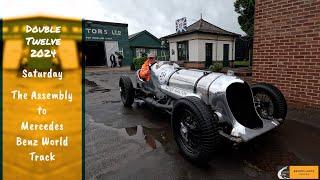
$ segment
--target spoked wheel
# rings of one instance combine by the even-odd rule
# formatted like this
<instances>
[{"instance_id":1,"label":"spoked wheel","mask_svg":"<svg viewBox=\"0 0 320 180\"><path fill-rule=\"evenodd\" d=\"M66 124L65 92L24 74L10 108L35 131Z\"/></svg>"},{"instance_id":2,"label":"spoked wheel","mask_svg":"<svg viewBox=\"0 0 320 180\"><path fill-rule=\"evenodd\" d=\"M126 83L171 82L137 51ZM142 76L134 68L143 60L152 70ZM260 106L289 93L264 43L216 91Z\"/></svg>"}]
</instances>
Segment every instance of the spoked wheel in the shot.
<instances>
[{"instance_id":1,"label":"spoked wheel","mask_svg":"<svg viewBox=\"0 0 320 180\"><path fill-rule=\"evenodd\" d=\"M178 125L179 129L178 138L180 142L189 153L194 154L198 154L199 152L199 143L200 143L198 139L199 139L200 135L199 129L199 125L190 111L186 109L184 109L182 113L183 115L180 119L176 120L180 122Z\"/></svg>"},{"instance_id":2,"label":"spoked wheel","mask_svg":"<svg viewBox=\"0 0 320 180\"><path fill-rule=\"evenodd\" d=\"M256 84L252 86L252 90L254 98L255 104L256 109L261 118L272 120L273 119L285 119L287 112L287 104L285 99L281 91L274 86L269 84L263 83L259 84Z\"/></svg>"},{"instance_id":3,"label":"spoked wheel","mask_svg":"<svg viewBox=\"0 0 320 180\"><path fill-rule=\"evenodd\" d=\"M201 163L206 163L211 160L214 151L219 147L220 143L220 138L219 130L218 121L217 117L213 115L212 111L201 99L194 97L188 97L177 100L174 106L172 116L172 128L174 137L182 155L187 159L193 162L203 164Z\"/></svg>"},{"instance_id":4,"label":"spoked wheel","mask_svg":"<svg viewBox=\"0 0 320 180\"><path fill-rule=\"evenodd\" d=\"M274 115L274 105L270 97L264 93L257 93L254 98L257 109L257 111L262 118L267 119L272 119Z\"/></svg>"},{"instance_id":5,"label":"spoked wheel","mask_svg":"<svg viewBox=\"0 0 320 180\"><path fill-rule=\"evenodd\" d=\"M120 79L119 84L120 90L120 94L122 102L123 102L124 106L129 107L133 104L134 100L135 90L134 90L132 82L130 78L126 76L121 76Z\"/></svg>"}]
</instances>

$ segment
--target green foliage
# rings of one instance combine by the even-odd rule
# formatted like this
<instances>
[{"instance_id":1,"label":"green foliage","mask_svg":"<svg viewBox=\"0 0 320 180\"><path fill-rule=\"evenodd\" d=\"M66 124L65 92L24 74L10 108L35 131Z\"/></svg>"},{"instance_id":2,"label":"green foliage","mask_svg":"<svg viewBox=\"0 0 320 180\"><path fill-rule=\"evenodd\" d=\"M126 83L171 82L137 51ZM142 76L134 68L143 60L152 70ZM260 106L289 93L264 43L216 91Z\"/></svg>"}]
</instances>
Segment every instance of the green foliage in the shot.
<instances>
[{"instance_id":1,"label":"green foliage","mask_svg":"<svg viewBox=\"0 0 320 180\"><path fill-rule=\"evenodd\" d=\"M223 68L223 64L220 62L214 62L209 68L210 71L217 72L221 72L221 71Z\"/></svg>"},{"instance_id":2,"label":"green foliage","mask_svg":"<svg viewBox=\"0 0 320 180\"><path fill-rule=\"evenodd\" d=\"M234 67L248 67L249 65L249 61L244 60L242 61L234 61Z\"/></svg>"},{"instance_id":3,"label":"green foliage","mask_svg":"<svg viewBox=\"0 0 320 180\"><path fill-rule=\"evenodd\" d=\"M135 67L135 69L140 69L147 58L145 57L141 57L139 58L135 58L133 59L133 63Z\"/></svg>"},{"instance_id":4,"label":"green foliage","mask_svg":"<svg viewBox=\"0 0 320 180\"><path fill-rule=\"evenodd\" d=\"M236 0L234 4L235 10L239 15L238 19L239 25L240 23L241 28L248 36L253 37L254 31L254 18L255 4L255 0Z\"/></svg>"}]
</instances>

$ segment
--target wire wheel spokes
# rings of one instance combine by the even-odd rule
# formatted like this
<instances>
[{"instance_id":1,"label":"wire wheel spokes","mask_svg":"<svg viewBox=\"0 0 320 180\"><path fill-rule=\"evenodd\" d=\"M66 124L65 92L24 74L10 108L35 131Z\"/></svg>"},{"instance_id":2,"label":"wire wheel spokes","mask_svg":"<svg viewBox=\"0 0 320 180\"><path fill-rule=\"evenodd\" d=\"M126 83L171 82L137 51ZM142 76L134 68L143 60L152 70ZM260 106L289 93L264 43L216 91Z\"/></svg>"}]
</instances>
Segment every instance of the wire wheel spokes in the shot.
<instances>
[{"instance_id":1,"label":"wire wheel spokes","mask_svg":"<svg viewBox=\"0 0 320 180\"><path fill-rule=\"evenodd\" d=\"M186 109L185 109L181 118L180 119L179 123L180 129L180 134L182 142L188 151L195 153L199 147L200 142L199 141L200 134L198 122L196 120L193 114L193 113Z\"/></svg>"},{"instance_id":2,"label":"wire wheel spokes","mask_svg":"<svg viewBox=\"0 0 320 180\"><path fill-rule=\"evenodd\" d=\"M257 110L260 116L265 119L271 119L273 118L274 110L274 105L272 101L271 97L266 94L262 93L259 93L255 95L255 99L257 106Z\"/></svg>"}]
</instances>

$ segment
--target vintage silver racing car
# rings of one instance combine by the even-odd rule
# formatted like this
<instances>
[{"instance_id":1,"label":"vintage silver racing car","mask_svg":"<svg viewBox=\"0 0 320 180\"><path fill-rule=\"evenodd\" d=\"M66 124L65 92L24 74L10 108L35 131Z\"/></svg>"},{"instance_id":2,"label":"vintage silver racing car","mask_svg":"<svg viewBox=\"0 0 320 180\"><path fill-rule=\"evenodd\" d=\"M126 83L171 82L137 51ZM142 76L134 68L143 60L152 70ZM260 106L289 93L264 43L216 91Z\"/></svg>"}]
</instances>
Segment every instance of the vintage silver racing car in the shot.
<instances>
[{"instance_id":1,"label":"vintage silver racing car","mask_svg":"<svg viewBox=\"0 0 320 180\"><path fill-rule=\"evenodd\" d=\"M171 120L173 135L182 154L188 159L192 161L201 163L209 161L212 156L214 151L219 147L222 139L228 139L236 143L246 142L277 127L282 123L286 116L287 110L287 105L283 94L275 87L267 83L256 84L251 86L243 80L235 76L231 72L229 75L207 71L181 68L175 63L162 61L151 65L151 80L147 82L143 80L139 77L139 69L136 74L137 87L134 87L131 79L127 76L121 76L119 82L121 98L124 106L130 107L136 99L142 100L146 103L158 108L171 114Z\"/></svg>"}]
</instances>

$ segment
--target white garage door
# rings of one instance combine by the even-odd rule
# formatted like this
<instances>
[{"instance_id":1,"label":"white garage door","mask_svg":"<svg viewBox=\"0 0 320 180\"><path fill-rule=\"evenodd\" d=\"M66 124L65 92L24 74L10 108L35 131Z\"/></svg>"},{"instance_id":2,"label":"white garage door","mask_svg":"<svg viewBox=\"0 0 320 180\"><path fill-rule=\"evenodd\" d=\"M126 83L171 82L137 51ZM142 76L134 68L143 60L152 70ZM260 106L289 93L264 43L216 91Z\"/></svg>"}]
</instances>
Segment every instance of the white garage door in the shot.
<instances>
[{"instance_id":1,"label":"white garage door","mask_svg":"<svg viewBox=\"0 0 320 180\"><path fill-rule=\"evenodd\" d=\"M118 42L116 41L105 41L105 46L106 62L107 60L106 64L108 67L112 67L111 66L110 56L113 54L116 58L117 66L119 65L117 57L118 56L114 53L116 52L120 51L119 50Z\"/></svg>"}]
</instances>

